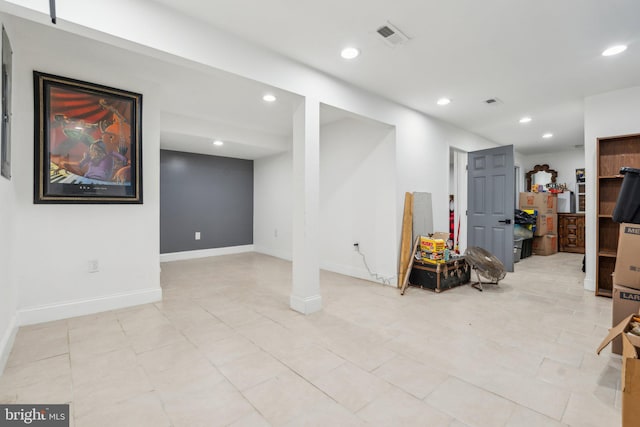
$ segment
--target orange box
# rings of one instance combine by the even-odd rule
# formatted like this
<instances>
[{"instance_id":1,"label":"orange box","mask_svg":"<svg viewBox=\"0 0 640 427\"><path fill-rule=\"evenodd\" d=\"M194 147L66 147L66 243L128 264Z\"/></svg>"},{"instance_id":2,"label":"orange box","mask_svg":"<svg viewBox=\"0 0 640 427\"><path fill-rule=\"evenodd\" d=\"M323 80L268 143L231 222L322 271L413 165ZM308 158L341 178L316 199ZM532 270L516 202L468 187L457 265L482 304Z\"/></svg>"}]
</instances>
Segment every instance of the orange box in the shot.
<instances>
[{"instance_id":1,"label":"orange box","mask_svg":"<svg viewBox=\"0 0 640 427\"><path fill-rule=\"evenodd\" d=\"M557 214L557 195L548 192L540 193L524 192L520 193L519 202L519 209L523 210L526 209L536 209L539 213L546 214Z\"/></svg>"},{"instance_id":2,"label":"orange box","mask_svg":"<svg viewBox=\"0 0 640 427\"><path fill-rule=\"evenodd\" d=\"M534 255L541 255L545 256L550 255L557 253L557 235L548 234L543 236L535 236L533 240L532 251Z\"/></svg>"},{"instance_id":3,"label":"orange box","mask_svg":"<svg viewBox=\"0 0 640 427\"><path fill-rule=\"evenodd\" d=\"M557 214L546 214L538 214L535 235L538 236L542 236L550 234L557 234Z\"/></svg>"}]
</instances>

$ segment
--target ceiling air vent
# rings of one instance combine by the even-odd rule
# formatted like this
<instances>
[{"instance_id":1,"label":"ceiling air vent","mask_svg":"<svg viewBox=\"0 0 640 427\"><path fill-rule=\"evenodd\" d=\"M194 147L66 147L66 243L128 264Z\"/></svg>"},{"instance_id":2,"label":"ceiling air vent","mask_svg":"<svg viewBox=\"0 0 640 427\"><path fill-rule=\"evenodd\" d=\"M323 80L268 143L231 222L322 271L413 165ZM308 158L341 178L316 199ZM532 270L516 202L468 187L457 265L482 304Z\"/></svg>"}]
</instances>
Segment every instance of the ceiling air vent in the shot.
<instances>
[{"instance_id":1,"label":"ceiling air vent","mask_svg":"<svg viewBox=\"0 0 640 427\"><path fill-rule=\"evenodd\" d=\"M376 30L377 32L387 44L393 47L406 43L409 39L406 35L401 32L398 28L387 22L387 24L381 27Z\"/></svg>"},{"instance_id":2,"label":"ceiling air vent","mask_svg":"<svg viewBox=\"0 0 640 427\"><path fill-rule=\"evenodd\" d=\"M493 106L498 106L496 105L502 104L502 101L500 99L496 98L489 98L484 101L485 104Z\"/></svg>"}]
</instances>

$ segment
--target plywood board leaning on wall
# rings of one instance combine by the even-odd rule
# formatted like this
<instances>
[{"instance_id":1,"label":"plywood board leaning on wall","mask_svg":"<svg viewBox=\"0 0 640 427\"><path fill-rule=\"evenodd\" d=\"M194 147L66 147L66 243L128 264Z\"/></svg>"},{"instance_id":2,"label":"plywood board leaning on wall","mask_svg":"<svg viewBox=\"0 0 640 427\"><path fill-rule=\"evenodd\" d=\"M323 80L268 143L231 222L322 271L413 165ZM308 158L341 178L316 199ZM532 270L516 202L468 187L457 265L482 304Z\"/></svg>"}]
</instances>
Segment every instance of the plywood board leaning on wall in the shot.
<instances>
[{"instance_id":1,"label":"plywood board leaning on wall","mask_svg":"<svg viewBox=\"0 0 640 427\"><path fill-rule=\"evenodd\" d=\"M408 269L410 261L411 253L413 222L413 194L407 192L405 195L403 220L402 227L401 242L398 281L397 287L401 288L404 282L405 277L408 273Z\"/></svg>"}]
</instances>

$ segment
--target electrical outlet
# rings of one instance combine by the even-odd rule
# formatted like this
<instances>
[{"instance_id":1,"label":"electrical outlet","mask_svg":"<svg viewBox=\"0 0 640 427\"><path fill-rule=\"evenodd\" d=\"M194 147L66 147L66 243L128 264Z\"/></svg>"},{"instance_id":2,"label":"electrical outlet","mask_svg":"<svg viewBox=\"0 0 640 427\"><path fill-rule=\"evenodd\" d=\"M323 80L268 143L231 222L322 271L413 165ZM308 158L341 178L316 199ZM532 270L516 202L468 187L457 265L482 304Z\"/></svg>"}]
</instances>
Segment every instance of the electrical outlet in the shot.
<instances>
[{"instance_id":1,"label":"electrical outlet","mask_svg":"<svg viewBox=\"0 0 640 427\"><path fill-rule=\"evenodd\" d=\"M88 261L88 272L90 273L94 273L99 272L99 262L97 259L93 259Z\"/></svg>"},{"instance_id":2,"label":"electrical outlet","mask_svg":"<svg viewBox=\"0 0 640 427\"><path fill-rule=\"evenodd\" d=\"M201 240L201 232L197 231L195 233L195 240Z\"/></svg>"},{"instance_id":3,"label":"electrical outlet","mask_svg":"<svg viewBox=\"0 0 640 427\"><path fill-rule=\"evenodd\" d=\"M357 242L353 244L354 250L355 251L359 251L359 242L358 244Z\"/></svg>"}]
</instances>

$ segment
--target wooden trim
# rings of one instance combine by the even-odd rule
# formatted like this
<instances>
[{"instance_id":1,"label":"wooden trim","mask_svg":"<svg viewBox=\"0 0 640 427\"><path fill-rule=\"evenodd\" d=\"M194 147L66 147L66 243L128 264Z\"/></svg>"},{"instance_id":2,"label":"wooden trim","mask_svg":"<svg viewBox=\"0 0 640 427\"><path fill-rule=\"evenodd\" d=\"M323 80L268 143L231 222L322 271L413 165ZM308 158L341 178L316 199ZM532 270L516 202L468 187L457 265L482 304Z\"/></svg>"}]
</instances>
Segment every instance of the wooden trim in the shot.
<instances>
[{"instance_id":1,"label":"wooden trim","mask_svg":"<svg viewBox=\"0 0 640 427\"><path fill-rule=\"evenodd\" d=\"M401 288L404 282L405 276L407 277L410 260L411 248L413 236L413 194L408 192L405 195L404 210L402 226L401 243L400 251L399 270L397 287Z\"/></svg>"}]
</instances>

